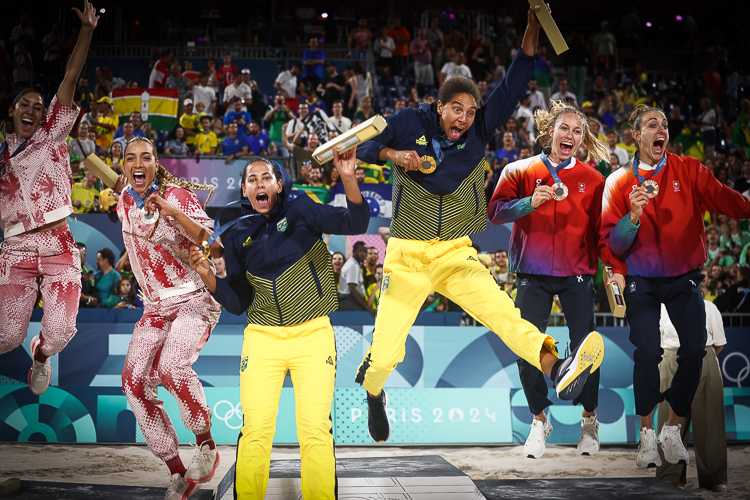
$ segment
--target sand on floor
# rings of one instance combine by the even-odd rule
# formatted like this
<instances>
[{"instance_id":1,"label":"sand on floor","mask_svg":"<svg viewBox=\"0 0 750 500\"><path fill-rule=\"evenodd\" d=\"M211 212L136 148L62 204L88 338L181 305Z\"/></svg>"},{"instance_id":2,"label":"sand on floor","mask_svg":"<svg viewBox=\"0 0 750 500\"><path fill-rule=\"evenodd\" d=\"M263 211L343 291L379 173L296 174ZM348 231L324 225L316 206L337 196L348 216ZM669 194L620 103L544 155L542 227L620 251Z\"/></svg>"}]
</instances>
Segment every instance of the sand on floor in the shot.
<instances>
[{"instance_id":1,"label":"sand on floor","mask_svg":"<svg viewBox=\"0 0 750 500\"><path fill-rule=\"evenodd\" d=\"M654 471L642 471L635 468L636 446L605 446L593 457L580 457L573 445L548 445L545 455L537 460L523 458L522 446L404 447L375 445L364 447L336 447L336 458L383 457L418 455L439 455L475 480L488 479L539 479L603 477L653 477ZM26 480L167 487L169 478L166 466L143 445L83 445L12 443L0 444L0 478L17 477ZM686 491L705 499L750 499L750 445L730 445L728 452L728 491L720 495L698 487L694 453L690 447L691 463L688 467ZM206 487L215 488L235 461L236 446L218 446L221 461L215 477ZM295 447L274 447L271 460L299 459L299 449ZM190 446L180 446L181 458L188 465L193 451Z\"/></svg>"}]
</instances>

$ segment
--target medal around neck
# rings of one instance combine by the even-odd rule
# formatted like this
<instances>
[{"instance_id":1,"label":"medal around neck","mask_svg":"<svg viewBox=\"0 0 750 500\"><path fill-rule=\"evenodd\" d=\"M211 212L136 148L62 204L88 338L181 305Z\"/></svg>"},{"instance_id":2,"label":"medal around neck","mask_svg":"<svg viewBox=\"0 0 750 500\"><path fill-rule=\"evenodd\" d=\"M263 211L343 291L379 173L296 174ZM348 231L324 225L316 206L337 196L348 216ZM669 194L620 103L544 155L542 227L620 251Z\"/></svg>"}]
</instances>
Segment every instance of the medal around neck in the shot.
<instances>
[{"instance_id":1,"label":"medal around neck","mask_svg":"<svg viewBox=\"0 0 750 500\"><path fill-rule=\"evenodd\" d=\"M159 217L159 213L158 209L154 209L154 211L150 213L143 207L139 209L139 213L141 221L145 224L150 225L154 224L158 221Z\"/></svg>"},{"instance_id":2,"label":"medal around neck","mask_svg":"<svg viewBox=\"0 0 750 500\"><path fill-rule=\"evenodd\" d=\"M420 158L421 163L419 169L419 171L425 174L430 174L436 170L436 162L434 158L428 155L425 155Z\"/></svg>"},{"instance_id":3,"label":"medal around neck","mask_svg":"<svg viewBox=\"0 0 750 500\"><path fill-rule=\"evenodd\" d=\"M556 201L560 201L565 199L568 195L568 189L565 184L561 182L557 182L551 186L553 190L553 197Z\"/></svg>"},{"instance_id":4,"label":"medal around neck","mask_svg":"<svg viewBox=\"0 0 750 500\"><path fill-rule=\"evenodd\" d=\"M648 198L653 198L658 195L659 191L659 186L657 182L651 179L649 179L643 182L642 186L646 191Z\"/></svg>"}]
</instances>

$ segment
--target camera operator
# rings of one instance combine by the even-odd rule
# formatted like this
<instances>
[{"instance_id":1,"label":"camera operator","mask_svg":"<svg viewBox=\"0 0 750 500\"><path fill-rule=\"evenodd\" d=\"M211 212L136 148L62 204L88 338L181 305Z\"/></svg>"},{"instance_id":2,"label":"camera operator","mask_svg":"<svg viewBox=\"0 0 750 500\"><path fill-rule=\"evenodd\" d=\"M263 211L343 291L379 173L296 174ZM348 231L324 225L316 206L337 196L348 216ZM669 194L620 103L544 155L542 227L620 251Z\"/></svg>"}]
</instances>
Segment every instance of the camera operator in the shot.
<instances>
[{"instance_id":1,"label":"camera operator","mask_svg":"<svg viewBox=\"0 0 750 500\"><path fill-rule=\"evenodd\" d=\"M283 157L290 157L290 152L283 146L282 135L282 126L295 118L294 114L287 108L283 94L279 93L275 96L274 104L267 112L264 117L264 121L269 127L269 137Z\"/></svg>"}]
</instances>

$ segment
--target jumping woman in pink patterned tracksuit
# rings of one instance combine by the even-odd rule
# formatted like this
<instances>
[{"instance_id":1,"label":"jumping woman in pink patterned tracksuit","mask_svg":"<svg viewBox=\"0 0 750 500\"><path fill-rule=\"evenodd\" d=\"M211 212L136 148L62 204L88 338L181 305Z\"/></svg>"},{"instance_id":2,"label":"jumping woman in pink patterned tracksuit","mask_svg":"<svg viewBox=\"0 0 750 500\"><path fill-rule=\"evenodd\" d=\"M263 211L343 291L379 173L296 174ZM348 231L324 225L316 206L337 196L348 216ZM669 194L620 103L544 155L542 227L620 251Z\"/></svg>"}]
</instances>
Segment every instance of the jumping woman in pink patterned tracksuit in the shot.
<instances>
[{"instance_id":1,"label":"jumping woman in pink patterned tracksuit","mask_svg":"<svg viewBox=\"0 0 750 500\"><path fill-rule=\"evenodd\" d=\"M0 354L8 352L21 345L26 337L31 315L39 290L43 296L42 332L31 341L32 366L28 379L32 392L40 396L49 387L52 369L49 358L62 350L76 333L76 320L81 289L81 266L78 249L67 224L67 216L73 213L71 201L72 176L66 141L79 113L79 108L73 102L74 89L87 55L92 36L98 20L93 7L85 0L84 12L74 9L82 24L78 40L69 60L64 77L57 92L46 109L43 97L36 90L26 89L18 93L9 112L12 130L0 146L0 225L5 239L0 257Z\"/></svg>"}]
</instances>

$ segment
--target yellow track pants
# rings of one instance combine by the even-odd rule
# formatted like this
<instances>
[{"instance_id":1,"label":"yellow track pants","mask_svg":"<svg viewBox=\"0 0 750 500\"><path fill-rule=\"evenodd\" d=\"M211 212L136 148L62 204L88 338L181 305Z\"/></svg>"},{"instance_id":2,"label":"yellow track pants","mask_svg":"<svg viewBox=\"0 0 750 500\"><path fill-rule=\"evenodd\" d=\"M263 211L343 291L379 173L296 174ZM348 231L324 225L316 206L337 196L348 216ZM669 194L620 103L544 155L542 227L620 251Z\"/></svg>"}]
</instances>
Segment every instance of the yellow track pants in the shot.
<instances>
[{"instance_id":1,"label":"yellow track pants","mask_svg":"<svg viewBox=\"0 0 750 500\"><path fill-rule=\"evenodd\" d=\"M430 241L408 240L391 237L388 242L384 266L384 275L372 344L358 370L357 381L362 380L363 387L372 395L378 395L397 364L404 360L407 335L427 295L434 290L447 297L496 334L515 354L541 370L540 355L543 345L552 353L557 354L553 338L539 332L535 326L523 319L511 298L496 283L489 272L478 259L469 236L447 241Z\"/></svg>"},{"instance_id":2,"label":"yellow track pants","mask_svg":"<svg viewBox=\"0 0 750 500\"><path fill-rule=\"evenodd\" d=\"M336 365L336 350L334 333L329 318L323 316L298 325L288 326L265 326L250 324L245 328L240 371L240 384L243 424L238 443L235 478L236 499L264 499L269 478L270 458L280 397L286 372L290 371L294 388L297 432L300 445L302 492L305 499L336 499L337 484L332 430L331 409L334 392Z\"/></svg>"}]
</instances>

